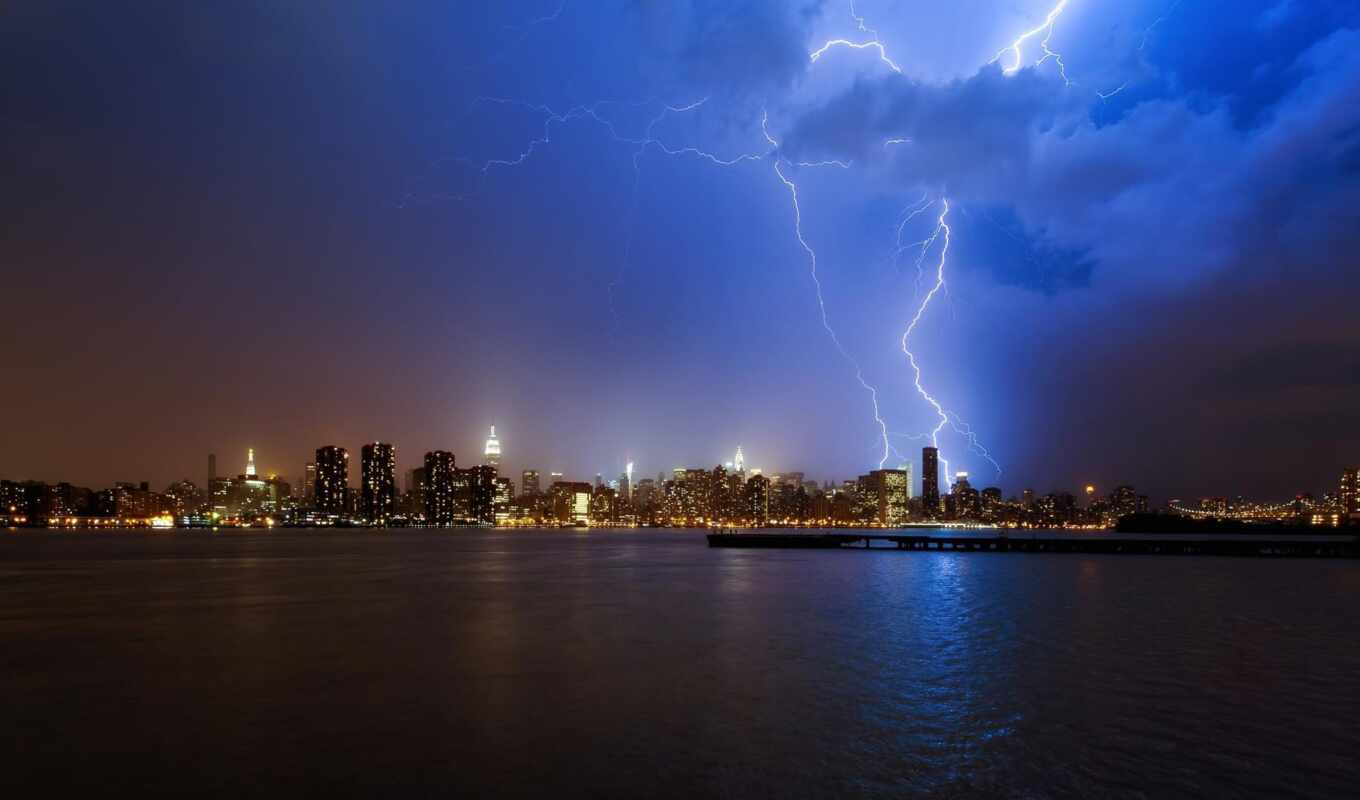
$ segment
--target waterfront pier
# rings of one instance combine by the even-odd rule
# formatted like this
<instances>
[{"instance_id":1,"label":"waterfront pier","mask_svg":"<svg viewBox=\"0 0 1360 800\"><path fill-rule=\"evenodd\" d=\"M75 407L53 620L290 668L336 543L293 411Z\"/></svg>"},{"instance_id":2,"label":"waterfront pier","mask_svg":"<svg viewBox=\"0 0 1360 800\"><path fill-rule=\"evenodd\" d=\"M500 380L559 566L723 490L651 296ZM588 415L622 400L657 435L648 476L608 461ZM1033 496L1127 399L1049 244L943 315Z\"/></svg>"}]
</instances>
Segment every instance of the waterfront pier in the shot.
<instances>
[{"instance_id":1,"label":"waterfront pier","mask_svg":"<svg viewBox=\"0 0 1360 800\"><path fill-rule=\"evenodd\" d=\"M986 536L900 534L867 532L768 533L742 532L708 534L708 545L713 548L817 549L855 549L976 553L1145 555L1360 558L1360 543L1354 535L1282 536L1204 536L1073 534L1013 534Z\"/></svg>"}]
</instances>

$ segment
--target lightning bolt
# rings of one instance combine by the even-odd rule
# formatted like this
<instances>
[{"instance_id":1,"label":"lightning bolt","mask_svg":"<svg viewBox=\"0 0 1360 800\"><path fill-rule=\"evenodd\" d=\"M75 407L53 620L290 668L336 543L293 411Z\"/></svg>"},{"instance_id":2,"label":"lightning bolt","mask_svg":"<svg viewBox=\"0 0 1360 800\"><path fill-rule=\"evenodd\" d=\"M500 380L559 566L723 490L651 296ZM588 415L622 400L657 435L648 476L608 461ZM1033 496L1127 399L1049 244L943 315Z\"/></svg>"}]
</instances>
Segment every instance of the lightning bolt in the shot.
<instances>
[{"instance_id":1,"label":"lightning bolt","mask_svg":"<svg viewBox=\"0 0 1360 800\"><path fill-rule=\"evenodd\" d=\"M802 218L797 186L785 169L794 167L803 168L835 167L848 170L852 163L843 160L791 161L779 153L779 143L768 131L768 113L762 111L761 130L768 147L764 151L740 153L728 158L695 146L677 146L666 143L654 134L655 127L669 114L682 114L704 106L707 98L685 105L663 105L659 113L650 120L640 137L621 134L615 123L600 111L611 101L600 101L559 112L546 105L495 97L483 97L475 99L474 104L492 104L518 107L540 115L543 119L543 134L528 141L521 151L513 156L490 158L474 166L480 179L494 170L521 166L533 157L539 149L551 143L554 128L576 121L589 120L603 127L612 141L632 147L634 179L631 195L629 231L619 271L608 287L609 305L616 321L613 293L630 259L638 184L640 180L641 159L649 149L671 157L691 157L725 168L773 157L774 171L781 183L789 192L793 207L795 234L800 246L808 255L822 324L838 352L853 368L857 382L868 393L883 449L879 467L887 461L889 448L886 423L881 414L877 388L867 381L859 364L846 350L831 324L817 267L816 254L804 235L801 226Z\"/></svg>"},{"instance_id":2,"label":"lightning bolt","mask_svg":"<svg viewBox=\"0 0 1360 800\"><path fill-rule=\"evenodd\" d=\"M842 47L855 50L874 49L878 52L879 60L886 65L894 72L900 75L902 71L901 67L888 56L885 45L880 41L876 30L866 27L864 17L858 14L855 7L854 0L850 0L849 6L851 18L855 20L858 30L871 36L870 40L858 42L849 39L839 38L827 40L822 46L810 53L810 61L816 63L825 53L834 48Z\"/></svg>"},{"instance_id":3,"label":"lightning bolt","mask_svg":"<svg viewBox=\"0 0 1360 800\"><path fill-rule=\"evenodd\" d=\"M840 355L853 367L857 381L870 395L874 419L879 428L883 450L878 464L881 470L889 457L891 448L886 422L882 416L879 404L877 388L868 383L858 362L845 349L830 322L824 298L821 280L818 274L816 253L805 238L801 226L802 217L797 185L785 174L782 164L787 163L779 151L779 143L768 131L768 114L763 111L761 123L762 132L770 146L775 174L789 192L794 214L794 227L797 240L809 259L811 277L813 281L822 324ZM815 164L840 162L819 162ZM810 165L803 161L802 165Z\"/></svg>"},{"instance_id":4,"label":"lightning bolt","mask_svg":"<svg viewBox=\"0 0 1360 800\"><path fill-rule=\"evenodd\" d=\"M1163 13L1155 19L1144 29L1136 51L1141 57L1154 33L1159 26L1176 12L1183 0L1173 0ZM1119 86L1112 90L1104 92L1097 91L1097 95L1102 102L1106 101L1122 92L1133 82L1127 79Z\"/></svg>"},{"instance_id":5,"label":"lightning bolt","mask_svg":"<svg viewBox=\"0 0 1360 800\"><path fill-rule=\"evenodd\" d=\"M1164 13L1153 21L1144 31L1140 44L1138 48L1138 52L1143 52L1156 28L1169 17L1173 15L1183 0L1174 0Z\"/></svg>"},{"instance_id":6,"label":"lightning bolt","mask_svg":"<svg viewBox=\"0 0 1360 800\"><path fill-rule=\"evenodd\" d=\"M928 433L933 447L939 448L939 434L950 421L950 417L942 405L923 385L921 368L914 353L910 347L910 337L917 327L933 299L945 285L945 270L952 232L947 220L950 210L949 200L945 198L940 201L942 209L931 235L921 243L922 258L937 242L941 242L934 283L923 299L902 335L900 342L902 352L907 358L913 373L913 382L918 393L934 410L938 419L936 426ZM949 463L941 451L939 459L944 468L946 484L951 486Z\"/></svg>"},{"instance_id":7,"label":"lightning bolt","mask_svg":"<svg viewBox=\"0 0 1360 800\"><path fill-rule=\"evenodd\" d=\"M828 41L819 48L810 53L810 60L815 63L829 50L835 47L844 47L857 50L868 49L877 49L879 56L879 60L885 64L897 74L902 74L902 69L887 54L884 45L879 41L856 42L845 39L833 39Z\"/></svg>"},{"instance_id":8,"label":"lightning bolt","mask_svg":"<svg viewBox=\"0 0 1360 800\"><path fill-rule=\"evenodd\" d=\"M787 190L792 206L795 238L806 254L822 324L837 351L853 369L857 381L869 395L882 446L880 469L896 449L881 411L877 388L867 381L857 360L847 351L831 323L819 272L817 254L803 232L799 188L790 171L795 168L827 167L850 168L849 161L791 161L781 151L780 143L769 132L768 113L762 113L761 130L768 146L765 150L725 156L694 146L669 144L655 135L655 128L667 115L685 113L701 107L707 99L680 106L663 105L639 136L622 135L613 121L601 112L607 100L558 112L548 107L499 98L479 98L478 102L517 105L543 116L543 134L530 140L516 156L486 159L476 170L481 177L493 170L518 166L531 159L537 150L551 143L553 128L586 119L603 127L612 141L631 147L634 180L631 193L628 235L619 274L610 285L610 303L613 308L613 289L630 261L642 159L649 149L670 157L689 157L726 168L769 158L778 181ZM1000 467L981 443L970 425L946 407L926 388L921 367L910 342L937 294L948 291L945 276L953 232L949 224L950 202L946 197L936 201L924 194L920 201L904 209L897 224L893 261L912 248L918 248L915 298L920 300L900 339L900 348L910 364L916 393L935 411L937 422L928 433L915 435L939 447L940 434L948 427L966 440L969 450L988 461L1000 473ZM1025 44L1037 38L1042 53L1034 66L1053 60L1066 84L1072 86L1062 55L1050 46L1058 21L1070 0L1059 0L1038 26L1022 32L993 58L993 63L1003 61L1003 73L1014 74L1025 65ZM850 0L850 15L864 39L832 38L808 54L814 64L833 49L874 50L880 62L899 75L904 71L889 55L886 46ZM921 241L905 245L902 240L908 224L938 203L941 209L931 234ZM932 252L938 252L933 282L923 298L919 293L925 278L925 262ZM565 0L552 13L529 22L526 27L556 20L567 6ZM912 142L908 137L897 137L884 140L884 149ZM941 454L946 484L952 485L948 460ZM1144 41L1158 23L1159 19L1145 32ZM1103 99L1114 95L1122 88L1101 95Z\"/></svg>"},{"instance_id":9,"label":"lightning bolt","mask_svg":"<svg viewBox=\"0 0 1360 800\"><path fill-rule=\"evenodd\" d=\"M999 51L991 63L997 63L1008 52L1014 55L1010 66L1003 66L1003 73L1009 75L1018 72L1024 64L1023 47L1027 40L1043 34L1043 39L1039 42L1044 55L1033 64L1037 66L1053 59L1059 68L1060 75L1068 86L1073 85L1066 73L1066 67L1061 55L1050 48L1050 42L1055 30L1057 20L1062 14L1070 0L1059 0L1058 4L1049 12L1041 24L1020 34L1011 44Z\"/></svg>"}]
</instances>

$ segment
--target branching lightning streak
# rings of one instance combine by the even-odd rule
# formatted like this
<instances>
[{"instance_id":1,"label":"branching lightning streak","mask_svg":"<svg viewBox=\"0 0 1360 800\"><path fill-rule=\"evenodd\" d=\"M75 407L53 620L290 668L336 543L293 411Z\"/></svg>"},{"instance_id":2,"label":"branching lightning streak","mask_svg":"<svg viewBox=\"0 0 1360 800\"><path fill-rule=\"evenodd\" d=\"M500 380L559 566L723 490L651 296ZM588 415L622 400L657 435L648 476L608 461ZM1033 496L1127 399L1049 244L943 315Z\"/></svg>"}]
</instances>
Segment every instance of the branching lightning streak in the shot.
<instances>
[{"instance_id":1,"label":"branching lightning streak","mask_svg":"<svg viewBox=\"0 0 1360 800\"><path fill-rule=\"evenodd\" d=\"M1153 21L1144 31L1138 50L1140 53L1144 51L1153 32L1159 25L1174 13L1183 0L1174 0L1164 13Z\"/></svg>"},{"instance_id":2,"label":"branching lightning streak","mask_svg":"<svg viewBox=\"0 0 1360 800\"><path fill-rule=\"evenodd\" d=\"M920 296L925 261L937 244L939 253L934 282L917 307L899 342L912 370L915 389L936 413L938 422L927 434L891 434L881 413L877 388L867 381L857 360L848 353L831 323L818 270L817 255L802 231L802 213L798 186L788 171L794 167L850 167L849 161L792 161L782 154L779 142L769 133L768 114L762 114L761 127L768 149L724 157L696 146L671 146L654 135L655 126L667 115L684 113L702 106L708 98L683 106L663 105L660 112L652 118L640 136L624 136L601 110L609 101L576 106L560 114L547 106L499 98L480 98L474 101L515 105L543 115L543 135L530 140L516 157L487 159L477 172L483 177L493 169L518 166L530 159L539 148L550 143L553 126L588 119L604 127L612 141L631 146L634 174L628 236L620 269L620 276L630 260L642 157L650 147L667 156L689 156L724 168L770 158L776 176L789 193L793 209L795 237L808 258L822 325L839 354L853 367L857 382L869 393L882 444L881 469L896 450L890 440L891 435L927 439L938 449L940 432L948 426L967 441L969 450L987 460L1000 474L1000 468L965 421L944 407L925 387L920 366L910 340L937 294L948 291L945 275L952 233L948 220L951 208L948 198L932 200L926 192L918 202L904 209L896 228L894 264L905 250L918 246L916 297ZM1058 20L1069 1L1060 0L1040 25L1022 33L992 60L998 61L1011 52L1011 65L1002 67L1005 74L1015 74L1024 64L1024 43L1038 36L1043 55L1034 65L1054 60L1064 81L1071 87L1062 55L1049 46ZM808 55L814 63L833 48L876 50L880 61L899 75L903 69L890 57L876 30L869 27L850 0L850 15L867 40L831 39ZM939 202L942 208L930 237L906 246L901 240L907 224ZM530 21L526 27L558 19L567 3L563 1L553 13ZM911 143L911 138L886 138L883 148ZM952 484L948 460L940 456L947 484ZM609 286L611 310L617 277Z\"/></svg>"},{"instance_id":3,"label":"branching lightning streak","mask_svg":"<svg viewBox=\"0 0 1360 800\"><path fill-rule=\"evenodd\" d=\"M1146 48L1155 30L1166 20L1173 15L1184 0L1173 0L1164 13L1151 22L1143 31L1139 45L1136 52L1141 55ZM1125 80L1123 84L1114 89L1107 92L1097 92L1098 97L1103 101L1108 100L1128 88L1132 81Z\"/></svg>"},{"instance_id":4,"label":"branching lightning streak","mask_svg":"<svg viewBox=\"0 0 1360 800\"><path fill-rule=\"evenodd\" d=\"M921 199L915 203L904 208L901 213L901 218L896 228L896 241L892 257L893 268L897 268L901 254L915 247L922 246L924 242L903 245L902 236L907 225L913 220L934 205L934 201L929 198L928 192L923 192ZM923 276L922 265L925 251L921 252L916 261L917 271L913 299L919 297L920 284Z\"/></svg>"},{"instance_id":5,"label":"branching lightning streak","mask_svg":"<svg viewBox=\"0 0 1360 800\"><path fill-rule=\"evenodd\" d=\"M899 75L903 73L901 67L890 58L883 43L879 40L877 30L866 27L864 17L856 12L854 0L850 0L850 17L855 20L858 30L873 37L865 42L857 42L844 38L840 38L828 40L819 48L810 53L810 60L815 63L829 50L836 47L843 47L856 50L873 49L878 50L879 60Z\"/></svg>"},{"instance_id":6,"label":"branching lightning streak","mask_svg":"<svg viewBox=\"0 0 1360 800\"><path fill-rule=\"evenodd\" d=\"M951 425L955 431L964 437L968 443L970 451L989 462L999 476L1002 470L998 462L993 458L985 447L978 441L977 436L969 424L952 412L949 413Z\"/></svg>"},{"instance_id":7,"label":"branching lightning streak","mask_svg":"<svg viewBox=\"0 0 1360 800\"><path fill-rule=\"evenodd\" d=\"M1117 95L1126 89L1130 85L1130 81L1124 81L1121 85L1111 91L1105 92L1097 91L1097 95L1101 101L1106 101Z\"/></svg>"},{"instance_id":8,"label":"branching lightning streak","mask_svg":"<svg viewBox=\"0 0 1360 800\"><path fill-rule=\"evenodd\" d=\"M901 68L888 56L882 43L877 41L857 42L845 39L833 39L827 41L818 49L810 53L810 61L815 62L830 49L834 47L844 47L857 50L874 48L879 52L879 60L885 64L897 74L902 74Z\"/></svg>"},{"instance_id":9,"label":"branching lightning streak","mask_svg":"<svg viewBox=\"0 0 1360 800\"><path fill-rule=\"evenodd\" d=\"M1003 66L1003 74L1013 74L1019 71L1024 64L1022 47L1026 41L1041 34L1045 34L1040 43L1044 56L1033 64L1037 66L1051 59L1057 63L1061 76L1067 85L1073 85L1066 73L1066 68L1061 55L1050 48L1049 44L1053 35L1058 17L1064 12L1069 0L1059 0L1058 4L1051 10L1040 25L1022 33L1008 46L999 51L993 61L997 62L1008 52L1013 53L1013 63L1009 66Z\"/></svg>"},{"instance_id":10,"label":"branching lightning streak","mask_svg":"<svg viewBox=\"0 0 1360 800\"><path fill-rule=\"evenodd\" d=\"M875 422L879 426L883 451L879 463L880 470L889 458L891 447L888 436L887 425L881 414L876 387L868 383L858 362L847 352L829 321L820 278L817 271L817 255L806 239L801 228L802 217L797 185L785 173L781 164L786 161L779 152L779 143L770 134L768 128L768 114L763 112L761 124L762 132L771 148L775 174L789 192L793 208L795 233L800 246L808 255L810 266L810 274L814 284L822 324L840 355L853 367L857 381L870 395Z\"/></svg>"},{"instance_id":11,"label":"branching lightning streak","mask_svg":"<svg viewBox=\"0 0 1360 800\"><path fill-rule=\"evenodd\" d=\"M944 198L940 201L942 209L933 232L921 245L923 256L931 247L940 241L940 253L935 272L935 282L918 307L901 338L901 349L913 370L914 384L918 393L936 412L939 421L929 434L932 445L938 449L938 435L943 428L950 423L950 417L939 401L922 385L922 372L914 353L910 348L909 340L935 296L945 285L945 269L952 232L948 222L950 207L948 199ZM952 485L948 461L941 453L939 459L944 471L946 484Z\"/></svg>"}]
</instances>

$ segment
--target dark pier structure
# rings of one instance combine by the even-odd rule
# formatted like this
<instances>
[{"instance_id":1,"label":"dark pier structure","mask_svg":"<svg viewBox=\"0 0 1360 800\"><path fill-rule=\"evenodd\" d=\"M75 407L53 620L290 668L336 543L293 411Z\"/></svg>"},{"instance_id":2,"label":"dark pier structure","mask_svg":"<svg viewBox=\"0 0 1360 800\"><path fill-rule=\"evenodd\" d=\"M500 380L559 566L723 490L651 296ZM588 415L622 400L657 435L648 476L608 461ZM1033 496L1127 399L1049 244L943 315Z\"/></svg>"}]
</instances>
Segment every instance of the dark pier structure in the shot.
<instances>
[{"instance_id":1,"label":"dark pier structure","mask_svg":"<svg viewBox=\"0 0 1360 800\"><path fill-rule=\"evenodd\" d=\"M1093 534L1044 535L1027 533L990 536L908 535L866 531L861 532L773 533L736 532L710 533L707 538L711 548L823 549L861 549L974 553L1151 555L1343 558L1360 558L1360 543L1354 535L1292 536L1288 537L1152 536Z\"/></svg>"}]
</instances>

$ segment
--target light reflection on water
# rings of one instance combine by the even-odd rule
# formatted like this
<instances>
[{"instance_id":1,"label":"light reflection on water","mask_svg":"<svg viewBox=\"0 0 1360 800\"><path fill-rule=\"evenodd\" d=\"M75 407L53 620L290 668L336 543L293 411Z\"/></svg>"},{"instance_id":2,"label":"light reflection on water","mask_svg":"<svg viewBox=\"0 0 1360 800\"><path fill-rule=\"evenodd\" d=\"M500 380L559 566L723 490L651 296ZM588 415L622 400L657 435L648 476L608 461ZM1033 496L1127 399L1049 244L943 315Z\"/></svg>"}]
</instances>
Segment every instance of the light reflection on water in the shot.
<instances>
[{"instance_id":1,"label":"light reflection on water","mask_svg":"<svg viewBox=\"0 0 1360 800\"><path fill-rule=\"evenodd\" d=\"M0 684L18 759L0 774L0 786L232 795L261 785L288 792L778 796L1347 795L1355 784L1360 680L1360 567L1345 561L909 552L709 550L698 532L495 533L482 531L276 532L219 536L23 534L0 537Z\"/></svg>"}]
</instances>

